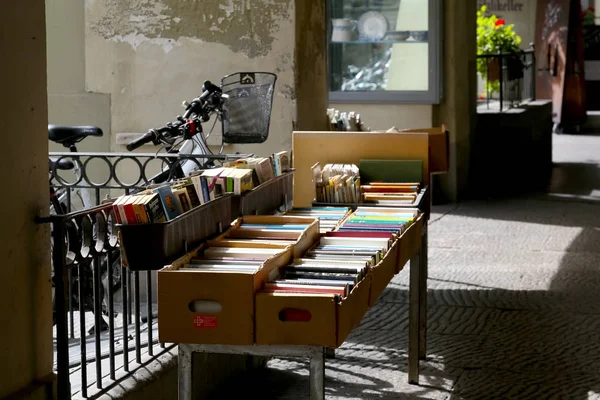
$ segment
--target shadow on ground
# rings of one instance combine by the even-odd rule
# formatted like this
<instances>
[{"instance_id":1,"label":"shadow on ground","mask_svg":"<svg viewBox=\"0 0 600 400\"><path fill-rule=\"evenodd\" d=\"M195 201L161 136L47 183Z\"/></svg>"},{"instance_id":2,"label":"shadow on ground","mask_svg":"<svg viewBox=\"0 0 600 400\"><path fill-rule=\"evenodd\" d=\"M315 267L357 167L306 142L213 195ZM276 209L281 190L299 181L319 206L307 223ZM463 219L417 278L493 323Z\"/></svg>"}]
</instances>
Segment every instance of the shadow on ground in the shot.
<instances>
[{"instance_id":1,"label":"shadow on ground","mask_svg":"<svg viewBox=\"0 0 600 400\"><path fill-rule=\"evenodd\" d=\"M454 399L507 398L530 399L565 398L580 400L600 397L600 343L597 339L600 323L600 204L558 201L539 198L523 198L463 204L433 223L430 233L430 255L428 360L422 364L421 386L407 385L408 306L407 269L396 276L379 300L326 366L326 391L328 399ZM256 393L264 399L308 399L308 363L303 360L271 360L268 368L234 380L220 394L229 398Z\"/></svg>"}]
</instances>

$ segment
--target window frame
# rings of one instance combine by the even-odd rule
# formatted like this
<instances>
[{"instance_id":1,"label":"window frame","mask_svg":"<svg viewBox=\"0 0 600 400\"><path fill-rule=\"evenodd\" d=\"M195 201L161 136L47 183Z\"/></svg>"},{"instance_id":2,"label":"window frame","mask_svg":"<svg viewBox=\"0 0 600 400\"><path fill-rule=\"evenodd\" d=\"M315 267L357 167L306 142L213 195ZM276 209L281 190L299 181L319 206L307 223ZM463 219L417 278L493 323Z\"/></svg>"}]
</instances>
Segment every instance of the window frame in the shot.
<instances>
[{"instance_id":1,"label":"window frame","mask_svg":"<svg viewBox=\"0 0 600 400\"><path fill-rule=\"evenodd\" d=\"M332 69L330 61L331 15L331 0L326 0L326 34L327 52L326 56L327 68L327 84L329 95L329 102L338 104L375 103L402 104L439 104L443 98L442 65L442 23L441 19L442 11L442 0L427 0L429 9L428 52L429 69L428 78L428 91L355 91L351 92L337 91L331 91L331 85Z\"/></svg>"}]
</instances>

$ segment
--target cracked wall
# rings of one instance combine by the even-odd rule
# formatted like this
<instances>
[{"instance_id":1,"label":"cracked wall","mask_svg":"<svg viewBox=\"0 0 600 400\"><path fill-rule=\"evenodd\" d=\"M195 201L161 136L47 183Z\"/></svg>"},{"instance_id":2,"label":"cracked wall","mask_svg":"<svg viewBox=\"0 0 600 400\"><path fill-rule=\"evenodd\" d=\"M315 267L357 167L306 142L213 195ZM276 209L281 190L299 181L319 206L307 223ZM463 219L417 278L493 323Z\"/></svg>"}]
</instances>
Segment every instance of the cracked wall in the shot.
<instances>
[{"instance_id":1,"label":"cracked wall","mask_svg":"<svg viewBox=\"0 0 600 400\"><path fill-rule=\"evenodd\" d=\"M275 150L291 147L291 133L295 110L294 61L294 0L86 0L86 77L88 90L111 94L112 132L144 132L153 127L160 126L183 112L179 104L200 94L202 82L208 79L216 83L226 74L243 71L275 72L278 76L271 119L271 127L268 141L262 145L227 146L226 152L239 151L267 154ZM220 131L218 125L209 143L220 144ZM113 150L124 150L119 146L112 144ZM213 123L204 126L209 130Z\"/></svg>"}]
</instances>

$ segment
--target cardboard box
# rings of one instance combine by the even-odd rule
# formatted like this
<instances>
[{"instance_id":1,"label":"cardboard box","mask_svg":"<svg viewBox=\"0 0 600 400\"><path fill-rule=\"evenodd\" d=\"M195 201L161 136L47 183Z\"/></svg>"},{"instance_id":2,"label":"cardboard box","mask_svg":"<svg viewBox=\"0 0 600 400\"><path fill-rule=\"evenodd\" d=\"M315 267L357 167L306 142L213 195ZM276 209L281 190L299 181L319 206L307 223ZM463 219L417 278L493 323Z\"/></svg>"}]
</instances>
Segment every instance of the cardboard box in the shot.
<instances>
[{"instance_id":1,"label":"cardboard box","mask_svg":"<svg viewBox=\"0 0 600 400\"><path fill-rule=\"evenodd\" d=\"M270 280L272 275L292 260L292 250L290 246L264 263L257 273L237 272L222 272L178 270L189 262L191 258L200 255L205 247L203 245L158 272L158 288L159 338L160 342L176 343L250 345L254 343L255 293L262 288L263 282ZM197 306L207 306L202 310L198 310Z\"/></svg>"},{"instance_id":2,"label":"cardboard box","mask_svg":"<svg viewBox=\"0 0 600 400\"><path fill-rule=\"evenodd\" d=\"M429 171L431 174L444 173L448 172L449 168L449 136L444 124L440 127L415 129L404 129L399 132L414 133L427 133L429 138Z\"/></svg>"},{"instance_id":3,"label":"cardboard box","mask_svg":"<svg viewBox=\"0 0 600 400\"><path fill-rule=\"evenodd\" d=\"M396 273L400 272L413 255L417 252L421 245L421 236L423 224L427 217L423 214L420 214L412 225L402 234L398 240L399 247L398 250L398 256L397 269Z\"/></svg>"},{"instance_id":4,"label":"cardboard box","mask_svg":"<svg viewBox=\"0 0 600 400\"><path fill-rule=\"evenodd\" d=\"M240 238L241 231L236 233L235 228L239 227L242 223L255 224L304 224L309 225L307 229L299 233L296 242L292 247L293 255L296 258L308 251L320 238L320 224L318 218L308 217L284 216L244 216L233 221L231 225L233 229L229 230L228 237ZM277 232L269 232L268 234L260 233L264 237L265 235L275 237L279 236ZM252 238L254 235L244 232L243 238Z\"/></svg>"},{"instance_id":5,"label":"cardboard box","mask_svg":"<svg viewBox=\"0 0 600 400\"><path fill-rule=\"evenodd\" d=\"M312 345L316 346L339 347L345 340L352 329L358 325L367 311L372 277L371 271L357 284L349 295L338 303L330 296L306 294L268 293L256 293L256 345ZM285 309L292 309L301 310L310 313L310 321L282 321L279 314Z\"/></svg>"},{"instance_id":6,"label":"cardboard box","mask_svg":"<svg viewBox=\"0 0 600 400\"><path fill-rule=\"evenodd\" d=\"M385 289L397 272L399 248L399 238L393 244L384 257L377 265L371 268L372 280L368 304L370 308Z\"/></svg>"},{"instance_id":7,"label":"cardboard box","mask_svg":"<svg viewBox=\"0 0 600 400\"><path fill-rule=\"evenodd\" d=\"M422 160L422 167L423 185L429 185L430 172L429 167L429 135L421 132L416 133L356 132L301 132L295 131L292 138L293 154L293 162L295 170L293 196L293 207L310 207L315 197L315 190L311 167L318 162L322 165L333 163L355 164L359 166L360 160L370 159L387 160Z\"/></svg>"}]
</instances>

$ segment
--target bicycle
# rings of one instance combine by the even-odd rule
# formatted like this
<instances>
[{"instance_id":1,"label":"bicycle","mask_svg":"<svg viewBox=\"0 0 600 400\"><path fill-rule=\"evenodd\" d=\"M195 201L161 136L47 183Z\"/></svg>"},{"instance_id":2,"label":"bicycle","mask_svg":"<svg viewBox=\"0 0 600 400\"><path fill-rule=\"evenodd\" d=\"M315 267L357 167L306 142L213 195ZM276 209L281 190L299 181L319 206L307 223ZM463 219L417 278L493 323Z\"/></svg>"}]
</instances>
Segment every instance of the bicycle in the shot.
<instances>
[{"instance_id":1,"label":"bicycle","mask_svg":"<svg viewBox=\"0 0 600 400\"><path fill-rule=\"evenodd\" d=\"M242 158L252 155L222 155L224 143L261 143L267 140L276 75L271 73L252 72L231 74L222 78L220 87L206 80L202 87L202 94L190 102L184 102L185 111L184 115L160 128L152 129L126 146L128 151L132 151L147 143L161 146L168 154L178 154L176 158L169 160L159 173L146 181L150 184L159 184L186 177L194 170L212 168L216 167L215 161ZM72 165L66 163L63 158L52 171L73 169L79 181L82 168L76 155L77 151L75 144L89 136L102 136L102 131L95 127L87 127L49 126L49 139L69 148L74 155ZM214 155L207 144L202 125L216 115L216 120L221 120L223 127L223 139L218 156ZM58 195L51 192L51 198L54 209L64 212L67 207L62 200L66 198L67 192ZM78 192L82 202L86 208L93 205L85 195L86 190ZM113 276L121 280L120 257L113 257L120 262L114 266ZM102 281L105 282L106 268L102 273ZM86 279L86 285L92 282L90 273L90 279ZM111 289L107 285L103 293Z\"/></svg>"},{"instance_id":2,"label":"bicycle","mask_svg":"<svg viewBox=\"0 0 600 400\"><path fill-rule=\"evenodd\" d=\"M49 124L48 129L48 136L50 140L69 149L75 155L70 159L63 158L56 160L49 159L50 203L50 214L64 214L93 207L94 205L89 189L79 188L71 188L67 185L56 190L51 182L56 178L64 184L66 183L63 179L57 178L57 171L71 171L75 174L75 178L79 181L83 170L81 163L76 155L78 152L76 144L88 137L100 137L104 134L100 128L92 126L65 126ZM73 269L70 285L77 287L78 279L83 276L84 289L83 298L85 311L93 311L93 274L90 266L86 265L79 269ZM100 289L103 300L102 313L108 315L106 308L108 290L115 291L120 287L121 279L121 267L119 259L115 255L113 265L112 284L108 282L108 267L103 264L101 272L102 285ZM67 221L65 244L68 248L68 242L77 240L77 228L73 221ZM55 324L55 294L54 289L56 277L52 266L52 284L53 320ZM78 291L72 291L73 306L77 309L82 296ZM75 203L71 200L76 197ZM108 328L104 326L100 329Z\"/></svg>"},{"instance_id":3,"label":"bicycle","mask_svg":"<svg viewBox=\"0 0 600 400\"><path fill-rule=\"evenodd\" d=\"M263 72L239 72L223 76L220 87L207 80L202 84L202 94L189 102L182 102L185 109L183 116L177 116L176 120L156 129L151 129L143 135L129 143L126 147L129 152L151 142L156 146L161 145L167 153L183 155L183 159L170 164L161 173L149 180L149 183L161 183L174 179L184 178L196 169L213 168L215 158L206 141L207 137L212 134L212 128L205 138L202 124L208 122L212 116L216 116L213 129L218 119L222 124L222 141L218 154L222 155L225 143L236 144L262 143L267 140L275 85L277 78L276 74Z\"/></svg>"}]
</instances>

